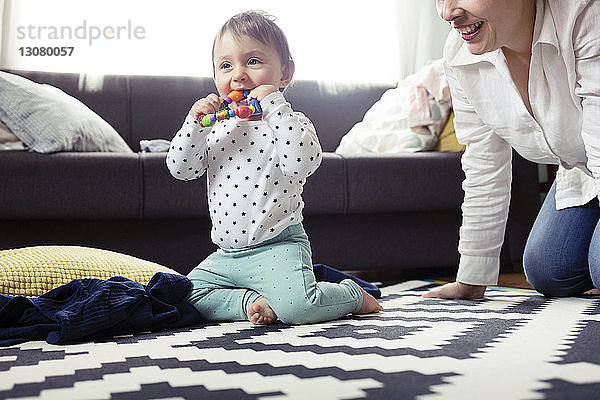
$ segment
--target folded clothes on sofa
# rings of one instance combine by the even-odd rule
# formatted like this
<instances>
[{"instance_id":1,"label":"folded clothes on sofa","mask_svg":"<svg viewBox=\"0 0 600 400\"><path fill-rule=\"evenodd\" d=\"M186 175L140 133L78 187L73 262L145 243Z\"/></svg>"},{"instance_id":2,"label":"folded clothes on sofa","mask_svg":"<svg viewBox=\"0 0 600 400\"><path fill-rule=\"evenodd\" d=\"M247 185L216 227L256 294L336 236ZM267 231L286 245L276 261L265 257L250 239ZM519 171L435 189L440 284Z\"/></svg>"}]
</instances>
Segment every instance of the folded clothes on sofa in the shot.
<instances>
[{"instance_id":1,"label":"folded clothes on sofa","mask_svg":"<svg viewBox=\"0 0 600 400\"><path fill-rule=\"evenodd\" d=\"M430 63L415 73L406 77L398 83L397 87L386 90L379 100L370 107L361 121L355 124L341 139L335 152L342 155L348 155L369 153L392 154L433 150L437 142L439 136L447 122L452 106L449 88L443 69L443 59L438 59Z\"/></svg>"},{"instance_id":2,"label":"folded clothes on sofa","mask_svg":"<svg viewBox=\"0 0 600 400\"><path fill-rule=\"evenodd\" d=\"M140 143L140 150L143 152L166 152L169 150L170 142L169 140L161 139L152 139L150 140L140 140L139 145Z\"/></svg>"}]
</instances>

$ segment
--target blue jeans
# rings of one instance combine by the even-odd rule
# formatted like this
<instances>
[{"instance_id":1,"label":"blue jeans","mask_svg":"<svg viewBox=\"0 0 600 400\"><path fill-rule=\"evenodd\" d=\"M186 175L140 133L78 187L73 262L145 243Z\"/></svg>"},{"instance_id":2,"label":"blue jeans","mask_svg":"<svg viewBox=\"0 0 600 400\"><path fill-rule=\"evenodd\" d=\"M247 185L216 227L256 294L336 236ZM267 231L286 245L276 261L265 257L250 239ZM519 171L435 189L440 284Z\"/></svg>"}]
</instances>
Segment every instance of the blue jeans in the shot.
<instances>
[{"instance_id":1,"label":"blue jeans","mask_svg":"<svg viewBox=\"0 0 600 400\"><path fill-rule=\"evenodd\" d=\"M595 286L600 288L600 229L599 225L600 209L597 197L585 205L556 210L555 201L556 183L554 183L545 199L528 238L523 257L523 264L528 282L539 292L547 296L568 296L579 295Z\"/></svg>"}]
</instances>

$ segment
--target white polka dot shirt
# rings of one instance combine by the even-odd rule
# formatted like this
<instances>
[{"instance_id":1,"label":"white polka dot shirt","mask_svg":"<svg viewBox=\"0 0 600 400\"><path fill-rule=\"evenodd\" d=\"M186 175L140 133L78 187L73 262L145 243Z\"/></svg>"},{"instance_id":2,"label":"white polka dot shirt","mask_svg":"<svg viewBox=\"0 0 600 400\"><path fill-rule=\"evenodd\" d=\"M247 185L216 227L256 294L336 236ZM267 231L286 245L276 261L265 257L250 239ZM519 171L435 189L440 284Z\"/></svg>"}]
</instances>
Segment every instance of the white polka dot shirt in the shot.
<instances>
[{"instance_id":1,"label":"white polka dot shirt","mask_svg":"<svg viewBox=\"0 0 600 400\"><path fill-rule=\"evenodd\" d=\"M234 119L217 122L214 126L202 128L189 114L182 127L172 140L166 162L170 172L176 179L189 180L200 178L206 171L209 209L212 223L211 239L214 243L225 249L235 249L257 244L274 237L289 226L301 222L304 203L301 196L305 179L313 173L321 163L322 151L313 125L309 119L301 113L293 111L279 91L265 97L260 103L263 113L262 121L245 121Z\"/></svg>"}]
</instances>

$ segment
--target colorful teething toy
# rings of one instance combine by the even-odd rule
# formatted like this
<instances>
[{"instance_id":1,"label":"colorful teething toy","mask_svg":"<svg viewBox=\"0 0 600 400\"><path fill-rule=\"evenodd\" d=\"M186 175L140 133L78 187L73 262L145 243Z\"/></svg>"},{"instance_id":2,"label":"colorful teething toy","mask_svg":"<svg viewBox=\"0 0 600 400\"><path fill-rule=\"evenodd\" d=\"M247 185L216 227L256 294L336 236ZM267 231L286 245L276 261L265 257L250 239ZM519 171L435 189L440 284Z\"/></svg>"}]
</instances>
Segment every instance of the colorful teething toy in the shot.
<instances>
[{"instance_id":1,"label":"colorful teething toy","mask_svg":"<svg viewBox=\"0 0 600 400\"><path fill-rule=\"evenodd\" d=\"M250 90L241 91L235 90L229 93L225 98L220 98L221 102L220 111L216 113L206 115L202 114L198 117L198 121L201 127L208 127L213 125L218 121L219 121L236 117L244 119L256 114L260 114L262 111L258 102L255 98L251 99L248 105L241 105L234 111L228 109L228 105L234 101L239 101L246 98L250 92Z\"/></svg>"}]
</instances>

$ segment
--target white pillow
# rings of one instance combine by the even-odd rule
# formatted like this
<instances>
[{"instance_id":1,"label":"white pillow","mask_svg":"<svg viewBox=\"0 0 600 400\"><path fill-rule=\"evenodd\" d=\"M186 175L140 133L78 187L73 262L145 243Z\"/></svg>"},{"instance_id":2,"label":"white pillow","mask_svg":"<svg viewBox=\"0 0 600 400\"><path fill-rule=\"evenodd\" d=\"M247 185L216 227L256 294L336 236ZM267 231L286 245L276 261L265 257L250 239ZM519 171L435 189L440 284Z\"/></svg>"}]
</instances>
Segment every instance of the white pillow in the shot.
<instances>
[{"instance_id":1,"label":"white pillow","mask_svg":"<svg viewBox=\"0 0 600 400\"><path fill-rule=\"evenodd\" d=\"M0 121L0 144L5 144L14 142L18 142L19 140L8 128L5 124Z\"/></svg>"},{"instance_id":2,"label":"white pillow","mask_svg":"<svg viewBox=\"0 0 600 400\"><path fill-rule=\"evenodd\" d=\"M382 96L366 113L362 121L354 125L348 133L342 137L340 144L334 152L344 155L371 153L393 154L397 153L425 151L433 149L451 111L451 102L448 85L443 72L442 60L436 60L414 74L409 76L400 82L397 87L386 91Z\"/></svg>"},{"instance_id":3,"label":"white pillow","mask_svg":"<svg viewBox=\"0 0 600 400\"><path fill-rule=\"evenodd\" d=\"M58 88L45 84L39 84L20 76L0 71L0 120L6 124L13 134L32 150L41 153L49 153L61 151L79 151L132 152L132 150L112 126L78 100L68 95Z\"/></svg>"},{"instance_id":4,"label":"white pillow","mask_svg":"<svg viewBox=\"0 0 600 400\"><path fill-rule=\"evenodd\" d=\"M7 126L0 121L0 151L9 150L24 150L23 144L10 130Z\"/></svg>"}]
</instances>

